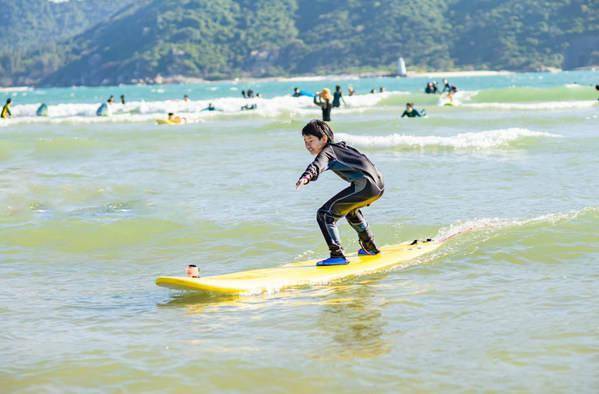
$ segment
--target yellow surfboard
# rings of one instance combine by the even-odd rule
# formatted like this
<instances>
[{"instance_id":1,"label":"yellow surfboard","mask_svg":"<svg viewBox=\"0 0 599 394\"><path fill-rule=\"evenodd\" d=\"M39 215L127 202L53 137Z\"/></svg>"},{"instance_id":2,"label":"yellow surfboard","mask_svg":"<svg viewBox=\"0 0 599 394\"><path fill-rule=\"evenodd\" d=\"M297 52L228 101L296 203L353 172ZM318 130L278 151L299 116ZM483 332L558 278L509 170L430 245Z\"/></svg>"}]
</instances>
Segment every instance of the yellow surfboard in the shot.
<instances>
[{"instance_id":1,"label":"yellow surfboard","mask_svg":"<svg viewBox=\"0 0 599 394\"><path fill-rule=\"evenodd\" d=\"M160 119L156 119L156 123L159 125L178 125L183 123L182 119L176 120Z\"/></svg>"},{"instance_id":2,"label":"yellow surfboard","mask_svg":"<svg viewBox=\"0 0 599 394\"><path fill-rule=\"evenodd\" d=\"M318 267L314 264L319 260L314 260L292 263L275 268L257 269L221 275L196 278L171 276L161 276L156 279L156 285L179 290L199 291L207 293L249 295L272 292L287 288L315 285L326 284L349 277L362 275L384 270L412 260L435 250L441 246L445 240L441 241L428 240L383 247L380 254L373 256L362 256L354 255L348 257L350 263L345 265Z\"/></svg>"}]
</instances>

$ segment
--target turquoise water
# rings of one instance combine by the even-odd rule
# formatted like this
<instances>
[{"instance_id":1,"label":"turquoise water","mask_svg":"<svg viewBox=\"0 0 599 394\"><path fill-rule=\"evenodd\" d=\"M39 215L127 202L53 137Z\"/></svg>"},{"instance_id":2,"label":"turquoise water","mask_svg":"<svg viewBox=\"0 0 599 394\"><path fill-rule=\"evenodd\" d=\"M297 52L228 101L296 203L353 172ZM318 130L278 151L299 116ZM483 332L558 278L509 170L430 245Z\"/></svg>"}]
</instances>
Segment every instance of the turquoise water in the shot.
<instances>
[{"instance_id":1,"label":"turquoise water","mask_svg":"<svg viewBox=\"0 0 599 394\"><path fill-rule=\"evenodd\" d=\"M598 107L592 86L599 74L587 72L451 79L463 90L457 107L438 106L437 99L419 94L425 80L352 80L353 87L386 86L387 93L348 98L348 107L334 112L332 126L338 135L367 154L386 176L386 195L365 212L381 245L419 238L464 232L435 253L384 272L332 284L240 298L219 298L170 291L154 286L155 277L166 274L182 275L187 264L196 263L205 275L280 265L289 261L320 257L327 252L314 219L317 208L345 184L330 172L297 193L293 186L310 159L299 133L304 123L320 114L309 102L282 97L294 85L318 90L337 81L255 81L265 96L256 112L240 113L238 91L209 91L213 87L249 87L249 82L171 86L58 89L43 90L52 114L46 120L27 115L37 105L36 90L22 91L14 97L16 118L0 126L0 321L0 386L6 392L185 392L298 392L317 391L348 392L596 392L598 382L599 321L598 314L599 208ZM125 91L133 104L108 118L94 118L95 100ZM153 121L170 104L190 120L182 126L156 126ZM413 99L428 110L427 119L399 119L406 99ZM357 249L358 243L344 221L339 226L347 250ZM196 113L209 100L225 107L223 113ZM178 101L184 92L193 92L191 105Z\"/></svg>"}]
</instances>

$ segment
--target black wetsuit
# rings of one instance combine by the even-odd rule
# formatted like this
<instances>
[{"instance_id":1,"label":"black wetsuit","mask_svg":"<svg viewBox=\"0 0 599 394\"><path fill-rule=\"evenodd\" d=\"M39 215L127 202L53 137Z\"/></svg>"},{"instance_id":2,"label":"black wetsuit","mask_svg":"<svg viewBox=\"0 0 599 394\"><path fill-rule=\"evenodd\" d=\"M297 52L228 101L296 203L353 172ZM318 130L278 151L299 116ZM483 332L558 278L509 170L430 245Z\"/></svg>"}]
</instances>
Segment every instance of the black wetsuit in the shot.
<instances>
[{"instance_id":1,"label":"black wetsuit","mask_svg":"<svg viewBox=\"0 0 599 394\"><path fill-rule=\"evenodd\" d=\"M329 169L334 172L345 181L350 182L350 186L338 193L325 203L317 212L317 221L330 251L332 257L344 256L336 223L340 218L345 216L352 227L358 234L360 241L372 241L372 234L360 209L369 205L380 198L384 191L383 177L373 164L366 156L344 142L339 143L329 143L316 157L302 175L308 182L315 181L321 173Z\"/></svg>"},{"instance_id":2,"label":"black wetsuit","mask_svg":"<svg viewBox=\"0 0 599 394\"><path fill-rule=\"evenodd\" d=\"M340 107L341 103L341 101L342 93L338 91L335 91L333 95L333 97L332 106L336 108Z\"/></svg>"},{"instance_id":3,"label":"black wetsuit","mask_svg":"<svg viewBox=\"0 0 599 394\"><path fill-rule=\"evenodd\" d=\"M319 99L317 102L318 96L314 96L314 104L315 104L321 107L322 111L323 122L324 121L331 121L331 112L332 106L330 102L326 100Z\"/></svg>"},{"instance_id":4,"label":"black wetsuit","mask_svg":"<svg viewBox=\"0 0 599 394\"><path fill-rule=\"evenodd\" d=\"M402 115L402 118L406 116L411 118L416 117L420 117L422 116L420 112L415 109L412 109L412 111L409 111L405 110Z\"/></svg>"}]
</instances>

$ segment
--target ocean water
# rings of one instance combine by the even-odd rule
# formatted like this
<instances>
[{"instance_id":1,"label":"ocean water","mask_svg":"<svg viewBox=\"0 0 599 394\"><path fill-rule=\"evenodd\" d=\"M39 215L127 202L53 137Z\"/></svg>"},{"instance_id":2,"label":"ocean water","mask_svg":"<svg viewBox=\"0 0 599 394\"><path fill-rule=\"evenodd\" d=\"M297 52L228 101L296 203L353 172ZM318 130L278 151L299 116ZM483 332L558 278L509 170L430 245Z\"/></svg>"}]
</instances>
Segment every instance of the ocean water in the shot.
<instances>
[{"instance_id":1,"label":"ocean water","mask_svg":"<svg viewBox=\"0 0 599 394\"><path fill-rule=\"evenodd\" d=\"M563 73L450 78L460 89L455 107L442 106L439 97L421 94L427 78L390 79L322 78L269 81L243 81L181 85L51 89L2 89L0 98L12 96L14 119L0 123L0 391L24 393L55 392L410 392L476 392L595 393L599 385L599 286L599 106L594 85L599 82L598 72ZM436 252L390 270L325 285L236 298L168 291L153 284L158 275L183 275L186 264L197 263L204 276L263 267L327 255L315 218L316 210L345 184L330 172L298 192L293 184L311 160L299 133L305 122L321 115L308 98L293 99L287 95L295 85L312 92L338 83L364 94L346 98L347 106L332 112L335 134L367 154L386 177L386 195L364 211L381 246L419 238L459 234ZM127 105L114 104L112 117L95 117L95 109L110 95L126 94ZM407 100L428 111L425 119L399 119ZM159 126L154 123L168 111L177 112L189 122L179 126ZM346 250L358 249L357 239L343 220L339 225ZM250 87L264 98L244 101L239 92ZM49 118L34 117L41 101L49 104ZM210 102L224 111L198 112ZM256 111L239 111L246 103L258 103ZM384 85L383 94L366 93Z\"/></svg>"}]
</instances>

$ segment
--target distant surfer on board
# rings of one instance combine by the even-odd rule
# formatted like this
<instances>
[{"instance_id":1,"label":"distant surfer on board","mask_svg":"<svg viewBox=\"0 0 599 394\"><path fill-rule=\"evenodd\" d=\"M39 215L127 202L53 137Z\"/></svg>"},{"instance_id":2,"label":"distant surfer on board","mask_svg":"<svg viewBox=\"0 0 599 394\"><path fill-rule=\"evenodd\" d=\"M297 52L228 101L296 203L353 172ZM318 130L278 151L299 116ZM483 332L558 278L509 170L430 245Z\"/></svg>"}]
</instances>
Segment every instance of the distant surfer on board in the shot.
<instances>
[{"instance_id":1,"label":"distant surfer on board","mask_svg":"<svg viewBox=\"0 0 599 394\"><path fill-rule=\"evenodd\" d=\"M316 157L297 181L296 186L298 190L305 185L316 180L321 173L329 169L335 173L344 180L350 183L349 187L339 192L323 205L317 212L317 221L330 251L330 258L318 262L317 266L343 265L350 263L345 257L336 223L341 217L346 217L348 222L357 233L362 247L358 253L362 255L374 255L380 253L374 242L374 237L360 209L370 205L382 196L384 189L383 177L373 164L366 156L344 142L335 142L333 132L329 125L323 121L317 120L312 120L301 130L306 149Z\"/></svg>"}]
</instances>

